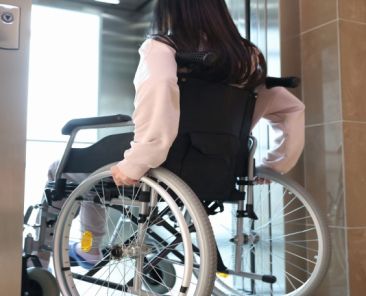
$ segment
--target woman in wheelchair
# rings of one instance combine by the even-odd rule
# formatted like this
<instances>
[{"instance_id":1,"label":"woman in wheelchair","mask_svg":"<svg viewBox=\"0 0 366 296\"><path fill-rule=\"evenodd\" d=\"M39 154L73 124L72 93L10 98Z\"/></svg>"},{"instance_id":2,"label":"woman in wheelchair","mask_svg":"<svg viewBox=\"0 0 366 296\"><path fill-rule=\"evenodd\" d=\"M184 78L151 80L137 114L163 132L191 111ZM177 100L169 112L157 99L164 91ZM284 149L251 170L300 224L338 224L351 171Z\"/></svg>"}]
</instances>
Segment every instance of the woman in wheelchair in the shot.
<instances>
[{"instance_id":1,"label":"woman in wheelchair","mask_svg":"<svg viewBox=\"0 0 366 296\"><path fill-rule=\"evenodd\" d=\"M178 146L187 122L180 123L180 106L185 103L180 101L180 93L178 83L178 75L185 70L180 69L176 61L176 52L214 51L220 57L212 69L201 69L200 76L211 81L233 85L250 90L255 90L257 97L250 128L251 130L261 118L266 119L277 133L276 145L262 161L262 165L273 169L281 173L286 173L295 165L302 151L304 143L304 104L283 87L267 89L264 84L266 76L266 64L263 56L258 48L247 40L241 37L229 13L224 0L203 1L195 0L183 0L177 1L161 0L156 3L152 25L152 33L139 48L140 62L135 75L134 83L136 91L135 100L135 110L133 114L134 136L130 149L124 152L124 159L110 169L116 185L133 185L152 168L156 168L166 162L172 145ZM225 118L206 118L208 110L213 107L209 103L201 108L193 110L205 121L214 120L216 126L218 121L232 121L236 120L234 111ZM89 262L100 259L101 254L95 254L95 258L81 251L77 245L73 252L84 258L90 257ZM96 226L105 224L97 218L102 216L91 211L84 215L90 216ZM186 121L192 121L193 114L184 114ZM214 173L219 180L221 173L217 167ZM48 176L52 176L56 168L54 164ZM229 106L234 110L241 106ZM217 110L218 115L224 110ZM202 127L194 127L199 130ZM224 96L221 100L225 102ZM90 222L85 224L91 226Z\"/></svg>"},{"instance_id":2,"label":"woman in wheelchair","mask_svg":"<svg viewBox=\"0 0 366 296\"><path fill-rule=\"evenodd\" d=\"M134 101L135 109L133 114L134 132L130 147L125 151L121 160L110 168L111 174L116 185L121 186L131 186L139 183L152 169L163 166L182 178L193 190L202 201L216 201L239 200L243 197L236 188L237 177L247 175L249 148L247 144L250 132L261 118L265 118L276 132L274 148L261 160L260 164L284 175L295 165L302 151L304 143L304 104L297 98L283 87L265 88L266 62L260 50L253 44L241 36L232 19L224 0L156 0L150 35L139 48L140 60L134 79L136 92ZM81 205L80 212L81 232L89 231L93 233L93 248L86 250L78 243L74 243L69 246L70 265L73 261L85 268L89 269L104 256L101 249L102 239L106 231L106 219L104 206L93 205ZM177 53L193 53L195 52L214 52L218 58L209 66L192 62L177 62ZM88 175L66 174L66 178L78 183ZM50 167L49 178L54 180L57 164Z\"/></svg>"}]
</instances>

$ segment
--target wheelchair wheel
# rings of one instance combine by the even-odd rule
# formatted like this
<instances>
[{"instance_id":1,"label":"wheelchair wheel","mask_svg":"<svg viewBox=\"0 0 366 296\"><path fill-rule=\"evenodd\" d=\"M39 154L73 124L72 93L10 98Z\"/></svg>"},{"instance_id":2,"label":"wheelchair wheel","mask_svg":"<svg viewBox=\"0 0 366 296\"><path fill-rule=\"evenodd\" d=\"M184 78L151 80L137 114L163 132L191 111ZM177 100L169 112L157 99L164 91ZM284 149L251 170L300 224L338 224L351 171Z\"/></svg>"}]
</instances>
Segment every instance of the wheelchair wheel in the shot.
<instances>
[{"instance_id":1,"label":"wheelchair wheel","mask_svg":"<svg viewBox=\"0 0 366 296\"><path fill-rule=\"evenodd\" d=\"M330 254L330 247L328 230L323 216L309 194L299 185L286 177L265 168L259 168L256 176L269 180L270 184L255 184L253 189L254 211L259 219L244 218L242 236L239 241L237 230L237 203L225 205L225 211L218 216L211 217L219 250L225 264L230 271L218 275L213 295L310 295L322 280L327 270ZM269 283L262 280L264 275L277 279L275 283ZM232 221L231 225L226 221Z\"/></svg>"},{"instance_id":2,"label":"wheelchair wheel","mask_svg":"<svg viewBox=\"0 0 366 296\"><path fill-rule=\"evenodd\" d=\"M153 177L143 177L137 185L130 187L116 187L111 179L109 170L91 176L81 183L70 195L62 208L56 225L54 243L54 265L56 276L61 290L64 295L112 295L113 293L125 295L210 295L209 289L213 287L214 276L211 282L201 281L192 276L193 272L193 258L192 243L195 237L189 233L192 225L188 225L181 211L185 203L191 204L199 203L194 195L186 195L181 199L158 183L158 173ZM106 230L101 245L103 252L103 259L86 269L79 266L85 266L84 262L71 261L69 257L69 245L78 242L87 249L93 248L93 235L92 230L82 233L80 226L80 208L86 205L103 208L106 224ZM197 291L207 291L202 294L197 294ZM195 217L196 221L201 222L200 217ZM201 275L206 278L210 275Z\"/></svg>"}]
</instances>

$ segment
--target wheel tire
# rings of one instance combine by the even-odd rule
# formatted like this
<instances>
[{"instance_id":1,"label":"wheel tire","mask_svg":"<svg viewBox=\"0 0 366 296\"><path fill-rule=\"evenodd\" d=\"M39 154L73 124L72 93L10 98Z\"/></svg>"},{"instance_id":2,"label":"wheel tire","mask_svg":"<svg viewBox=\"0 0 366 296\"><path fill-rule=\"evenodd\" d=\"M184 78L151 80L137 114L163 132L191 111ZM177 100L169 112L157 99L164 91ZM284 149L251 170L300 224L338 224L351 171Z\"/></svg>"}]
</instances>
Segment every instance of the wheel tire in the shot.
<instances>
[{"instance_id":1,"label":"wheel tire","mask_svg":"<svg viewBox=\"0 0 366 296\"><path fill-rule=\"evenodd\" d=\"M31 287L29 291L30 295L45 296L59 296L60 293L57 282L54 276L48 271L44 269L35 267L27 268L27 274L30 282L29 286Z\"/></svg>"}]
</instances>

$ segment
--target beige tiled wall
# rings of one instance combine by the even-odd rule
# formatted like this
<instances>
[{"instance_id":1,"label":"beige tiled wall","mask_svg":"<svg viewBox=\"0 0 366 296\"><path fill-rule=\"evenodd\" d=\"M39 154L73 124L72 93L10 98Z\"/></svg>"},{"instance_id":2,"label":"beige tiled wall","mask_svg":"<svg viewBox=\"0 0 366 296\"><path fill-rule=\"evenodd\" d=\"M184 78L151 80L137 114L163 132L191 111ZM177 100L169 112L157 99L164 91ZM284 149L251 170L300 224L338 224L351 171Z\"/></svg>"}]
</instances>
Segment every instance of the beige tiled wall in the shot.
<instances>
[{"instance_id":1,"label":"beige tiled wall","mask_svg":"<svg viewBox=\"0 0 366 296\"><path fill-rule=\"evenodd\" d=\"M302 72L302 82L304 100L306 103L306 125L329 124L341 120L341 108L339 80L339 66L338 41L337 32L338 28L336 22L330 22L325 25L301 34L301 58L303 63Z\"/></svg>"},{"instance_id":2,"label":"beige tiled wall","mask_svg":"<svg viewBox=\"0 0 366 296\"><path fill-rule=\"evenodd\" d=\"M300 0L300 13L301 11L300 18L301 32L305 32L309 30L313 29L326 23L334 20L337 16L337 0Z\"/></svg>"},{"instance_id":3,"label":"beige tiled wall","mask_svg":"<svg viewBox=\"0 0 366 296\"><path fill-rule=\"evenodd\" d=\"M340 18L341 18L354 21L358 21L364 23L365 23L366 17L366 1L364 0L338 0L339 4L339 14Z\"/></svg>"},{"instance_id":4,"label":"beige tiled wall","mask_svg":"<svg viewBox=\"0 0 366 296\"><path fill-rule=\"evenodd\" d=\"M302 82L302 98L306 106L306 145L304 153L304 184L317 200L326 213L330 229L333 249L330 267L326 279L315 295L328 296L326 295L352 296L365 295L366 287L366 230L358 227L366 225L366 157L362 154L366 154L366 100L365 96L366 76L366 0L295 0L290 4L285 0L280 0L284 4L289 4L288 9L292 9L294 14L299 16L300 63ZM286 14L287 20L282 22L288 26L296 22L296 17ZM289 37L283 36L282 46L286 53L289 49ZM293 41L297 38L293 30L283 29L283 34L290 34ZM283 63L293 63L290 59L286 60L286 56L282 56ZM344 230L345 226L352 229Z\"/></svg>"},{"instance_id":5,"label":"beige tiled wall","mask_svg":"<svg viewBox=\"0 0 366 296\"><path fill-rule=\"evenodd\" d=\"M366 101L365 97L366 69L366 15L365 15L364 23L357 23L350 20L341 19L339 23L340 29L341 68L342 78L342 93L343 115L343 120L366 122ZM366 10L366 1L364 1L364 6Z\"/></svg>"},{"instance_id":6,"label":"beige tiled wall","mask_svg":"<svg viewBox=\"0 0 366 296\"><path fill-rule=\"evenodd\" d=\"M340 58L343 120L344 154L347 227L354 227L347 232L348 240L347 240L349 259L349 277L350 295L354 296L365 295L366 287L366 229L357 229L357 227L366 225L366 159L364 155L366 152L366 101L365 97L366 73L366 0L339 0L339 12Z\"/></svg>"},{"instance_id":7,"label":"beige tiled wall","mask_svg":"<svg viewBox=\"0 0 366 296\"><path fill-rule=\"evenodd\" d=\"M300 75L302 80L302 87L295 92L306 104L306 145L303 160L292 173L292 177L304 179L301 180L312 194L327 215L329 224L344 227L345 223L343 173L343 153L342 114L339 57L339 45L336 1L328 0L322 2L315 0L281 0L280 10L281 28L281 59L282 75ZM334 249L329 270L325 279L320 287L316 290L312 296L318 295L325 296L344 296L348 294L347 274L338 271L347 269L345 233L343 229L332 228L331 233Z\"/></svg>"},{"instance_id":8,"label":"beige tiled wall","mask_svg":"<svg viewBox=\"0 0 366 296\"><path fill-rule=\"evenodd\" d=\"M342 106L340 79L340 63L338 7L337 0L318 1L314 0L300 0L300 27L302 82L303 97L306 107L306 144L304 154L304 166L305 186L312 194L327 216L328 224L333 226L330 230L333 251L328 272L324 281L314 294L321 296L348 296L347 256L346 239L345 231L341 228L345 226L345 213L344 209L345 199L343 177L344 166L343 159Z\"/></svg>"},{"instance_id":9,"label":"beige tiled wall","mask_svg":"<svg viewBox=\"0 0 366 296\"><path fill-rule=\"evenodd\" d=\"M344 147L345 169L347 212L347 226L352 227L348 232L349 272L350 290L352 296L365 295L366 287L366 229L358 229L358 227L366 225L366 176L365 172L366 164L366 159L364 155L366 151L366 120L360 122L344 121Z\"/></svg>"}]
</instances>

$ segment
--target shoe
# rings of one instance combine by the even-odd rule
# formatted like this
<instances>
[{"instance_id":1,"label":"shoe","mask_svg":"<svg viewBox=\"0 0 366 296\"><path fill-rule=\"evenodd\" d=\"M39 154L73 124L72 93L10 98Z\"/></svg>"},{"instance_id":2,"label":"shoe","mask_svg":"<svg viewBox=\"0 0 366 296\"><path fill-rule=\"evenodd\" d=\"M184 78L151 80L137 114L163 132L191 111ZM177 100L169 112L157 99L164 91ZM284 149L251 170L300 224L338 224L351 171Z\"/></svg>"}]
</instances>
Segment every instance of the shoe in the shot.
<instances>
[{"instance_id":1,"label":"shoe","mask_svg":"<svg viewBox=\"0 0 366 296\"><path fill-rule=\"evenodd\" d=\"M92 268L95 264L92 263L88 261L78 254L76 249L78 243L74 242L76 243L69 244L69 253L70 265L73 266L78 266L78 265L88 270ZM97 261L96 262L97 264Z\"/></svg>"}]
</instances>

